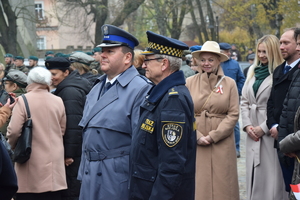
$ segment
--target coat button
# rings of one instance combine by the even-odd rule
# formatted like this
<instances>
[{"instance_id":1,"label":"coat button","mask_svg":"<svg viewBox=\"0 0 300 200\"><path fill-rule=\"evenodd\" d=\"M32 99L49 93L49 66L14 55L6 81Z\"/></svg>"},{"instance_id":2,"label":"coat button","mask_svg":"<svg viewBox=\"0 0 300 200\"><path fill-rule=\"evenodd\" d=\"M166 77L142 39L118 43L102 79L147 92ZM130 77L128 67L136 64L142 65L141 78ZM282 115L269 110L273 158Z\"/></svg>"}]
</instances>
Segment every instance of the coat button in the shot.
<instances>
[{"instance_id":1,"label":"coat button","mask_svg":"<svg viewBox=\"0 0 300 200\"><path fill-rule=\"evenodd\" d=\"M147 103L147 107L148 106L151 104Z\"/></svg>"},{"instance_id":2,"label":"coat button","mask_svg":"<svg viewBox=\"0 0 300 200\"><path fill-rule=\"evenodd\" d=\"M137 175L137 172L135 170L134 174Z\"/></svg>"},{"instance_id":3,"label":"coat button","mask_svg":"<svg viewBox=\"0 0 300 200\"><path fill-rule=\"evenodd\" d=\"M156 178L152 176L151 179L152 180L154 180Z\"/></svg>"},{"instance_id":4,"label":"coat button","mask_svg":"<svg viewBox=\"0 0 300 200\"><path fill-rule=\"evenodd\" d=\"M85 174L88 174L88 171L85 171Z\"/></svg>"},{"instance_id":5,"label":"coat button","mask_svg":"<svg viewBox=\"0 0 300 200\"><path fill-rule=\"evenodd\" d=\"M97 133L100 134L100 132L101 131L97 130Z\"/></svg>"},{"instance_id":6,"label":"coat button","mask_svg":"<svg viewBox=\"0 0 300 200\"><path fill-rule=\"evenodd\" d=\"M100 172L98 172L97 175L100 176L103 174Z\"/></svg>"}]
</instances>

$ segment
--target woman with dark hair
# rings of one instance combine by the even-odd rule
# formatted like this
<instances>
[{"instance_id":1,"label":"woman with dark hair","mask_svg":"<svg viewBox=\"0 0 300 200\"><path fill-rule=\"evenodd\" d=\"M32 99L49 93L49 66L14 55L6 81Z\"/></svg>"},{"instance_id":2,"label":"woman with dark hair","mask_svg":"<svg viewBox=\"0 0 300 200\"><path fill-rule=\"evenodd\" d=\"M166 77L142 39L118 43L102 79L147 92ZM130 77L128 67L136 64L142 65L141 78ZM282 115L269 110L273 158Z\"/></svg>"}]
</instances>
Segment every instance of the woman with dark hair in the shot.
<instances>
[{"instance_id":1,"label":"woman with dark hair","mask_svg":"<svg viewBox=\"0 0 300 200\"><path fill-rule=\"evenodd\" d=\"M80 75L76 69L74 72L70 66L70 62L68 59L61 57L55 57L46 61L46 65L47 69L51 72L52 76L52 85L56 87L56 89L53 94L59 96L63 101L65 108L67 121L67 125L64 137L64 150L66 170L66 174L68 189L63 195L64 199L72 200L78 199L80 191L80 183L77 179L78 170L81 158L82 144L82 129L78 125L82 117L83 113L83 109L85 104L86 96L90 90L90 84L88 80L80 76Z\"/></svg>"}]
</instances>

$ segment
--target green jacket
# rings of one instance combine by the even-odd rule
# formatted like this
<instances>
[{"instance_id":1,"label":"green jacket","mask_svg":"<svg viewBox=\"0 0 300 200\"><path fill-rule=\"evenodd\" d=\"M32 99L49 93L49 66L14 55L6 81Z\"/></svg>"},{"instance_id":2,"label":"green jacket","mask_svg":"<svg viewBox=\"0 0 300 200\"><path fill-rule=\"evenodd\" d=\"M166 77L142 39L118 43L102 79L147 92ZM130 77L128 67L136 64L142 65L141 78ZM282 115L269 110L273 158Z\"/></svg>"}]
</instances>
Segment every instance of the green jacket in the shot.
<instances>
[{"instance_id":1,"label":"green jacket","mask_svg":"<svg viewBox=\"0 0 300 200\"><path fill-rule=\"evenodd\" d=\"M23 66L17 67L16 68L16 69L21 71L25 73L27 75L29 71L29 70L24 64Z\"/></svg>"}]
</instances>

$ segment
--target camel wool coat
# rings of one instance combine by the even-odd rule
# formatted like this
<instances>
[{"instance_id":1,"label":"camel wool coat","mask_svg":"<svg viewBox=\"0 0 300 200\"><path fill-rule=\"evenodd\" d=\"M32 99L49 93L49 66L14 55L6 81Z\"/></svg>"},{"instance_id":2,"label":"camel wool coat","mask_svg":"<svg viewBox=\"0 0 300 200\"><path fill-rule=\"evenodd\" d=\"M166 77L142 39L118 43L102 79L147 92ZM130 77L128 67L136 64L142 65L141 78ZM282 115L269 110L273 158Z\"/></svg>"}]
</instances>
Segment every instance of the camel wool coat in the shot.
<instances>
[{"instance_id":1,"label":"camel wool coat","mask_svg":"<svg viewBox=\"0 0 300 200\"><path fill-rule=\"evenodd\" d=\"M274 147L274 139L270 135L268 127L266 123L267 117L267 102L270 95L272 84L272 75L269 75L261 84L257 92L256 97L254 96L253 85L255 81L255 77L252 77L249 81L245 83L242 91L241 110L243 130L249 125L261 127L265 134L257 142L253 140L247 134L246 143L246 180L247 200L260 200L264 199L281 200L287 199L288 195L285 191L283 178L276 150ZM253 187L250 186L253 179Z\"/></svg>"},{"instance_id":2,"label":"camel wool coat","mask_svg":"<svg viewBox=\"0 0 300 200\"><path fill-rule=\"evenodd\" d=\"M219 85L219 90L215 89L209 99L208 98L211 92L217 83L224 75L222 68L220 66L216 74L211 74L208 78L208 74L200 72L192 77L187 78L186 83L192 97L194 105L197 130L197 139L203 136L210 135L213 141L213 143L207 146L203 146L197 145L196 166L196 177L195 200L216 200L220 199L225 200L239 200L239 191L237 169L236 155L234 137L234 128L239 116L239 100L238 93L235 81L229 77L224 77L224 78ZM206 104L204 103L208 99Z\"/></svg>"},{"instance_id":3,"label":"camel wool coat","mask_svg":"<svg viewBox=\"0 0 300 200\"><path fill-rule=\"evenodd\" d=\"M40 193L63 190L67 188L64 161L64 154L63 137L66 125L66 118L64 105L61 99L49 92L49 86L35 83L31 83L26 89L28 93L25 96L28 102L33 124L32 131L32 152L29 160L23 164L15 163L15 168L17 176L19 189L17 193ZM27 118L26 108L22 97L20 96L12 112L12 116L7 131L7 135L8 141L12 148L15 148L18 139L21 134L21 131L23 124Z\"/></svg>"}]
</instances>

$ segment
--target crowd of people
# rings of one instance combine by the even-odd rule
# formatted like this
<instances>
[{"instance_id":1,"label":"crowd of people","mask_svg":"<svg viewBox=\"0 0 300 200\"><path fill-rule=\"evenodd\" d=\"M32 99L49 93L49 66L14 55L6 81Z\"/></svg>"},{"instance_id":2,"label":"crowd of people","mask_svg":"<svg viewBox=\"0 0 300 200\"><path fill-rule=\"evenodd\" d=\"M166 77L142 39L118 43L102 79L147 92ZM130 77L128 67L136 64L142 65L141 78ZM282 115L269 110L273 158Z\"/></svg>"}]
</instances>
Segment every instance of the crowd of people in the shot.
<instances>
[{"instance_id":1,"label":"crowd of people","mask_svg":"<svg viewBox=\"0 0 300 200\"><path fill-rule=\"evenodd\" d=\"M22 127L27 118L24 100L19 95L24 95L28 102L33 122L32 131L32 150L29 161L22 163L13 163L2 143L0 143L0 199L19 200L87 200L156 199L239 200L239 189L237 167L237 158L241 157L240 150L240 129L246 133L246 183L247 199L252 200L270 199L275 200L296 199L290 188L290 184L299 184L300 104L299 96L300 76L300 28L290 28L285 30L280 39L273 35L265 35L258 40L254 50L250 49L247 56L250 66L243 72L238 64L239 54L235 45L207 41L202 45L189 47L181 41L147 31L148 45L145 50L136 50L139 42L133 35L117 27L110 25L102 25L103 41L90 53L76 52L66 55L50 52L45 53L45 66L37 66L38 57L29 56L30 67L24 66L24 57L5 54L5 65L0 64L1 94L10 96L0 109L0 122L1 130L13 150L15 148L22 131ZM238 124L240 113L242 124Z\"/></svg>"}]
</instances>

